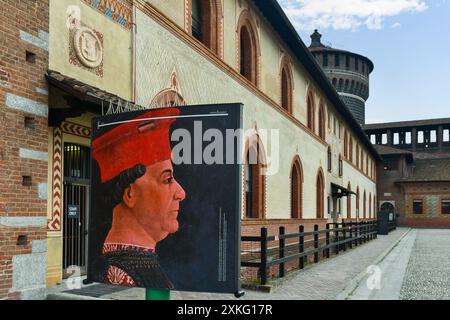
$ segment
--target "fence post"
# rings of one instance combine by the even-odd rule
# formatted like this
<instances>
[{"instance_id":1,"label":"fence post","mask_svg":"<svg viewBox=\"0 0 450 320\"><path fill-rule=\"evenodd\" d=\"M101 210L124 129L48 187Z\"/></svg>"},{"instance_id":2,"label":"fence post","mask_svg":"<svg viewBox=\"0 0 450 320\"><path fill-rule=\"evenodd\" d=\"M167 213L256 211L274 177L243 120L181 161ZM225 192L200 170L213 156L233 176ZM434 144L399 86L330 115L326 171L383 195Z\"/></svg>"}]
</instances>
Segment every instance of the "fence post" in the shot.
<instances>
[{"instance_id":1,"label":"fence post","mask_svg":"<svg viewBox=\"0 0 450 320\"><path fill-rule=\"evenodd\" d=\"M339 225L337 224L339 223L334 223L334 232L335 252L336 255L339 254L339 245L338 243L339 239L339 231L337 230Z\"/></svg>"},{"instance_id":2,"label":"fence post","mask_svg":"<svg viewBox=\"0 0 450 320\"><path fill-rule=\"evenodd\" d=\"M330 242L330 226L328 222L326 225L326 246L327 246L325 250L326 254L326 258L330 258L330 246L329 248Z\"/></svg>"},{"instance_id":3,"label":"fence post","mask_svg":"<svg viewBox=\"0 0 450 320\"><path fill-rule=\"evenodd\" d=\"M365 244L368 240L368 233L367 226L367 222L364 222L364 242Z\"/></svg>"},{"instance_id":4,"label":"fence post","mask_svg":"<svg viewBox=\"0 0 450 320\"><path fill-rule=\"evenodd\" d=\"M346 225L345 221L342 221L342 226L343 230L342 235L344 244L343 242L343 248L344 252L345 252L347 248L346 237Z\"/></svg>"},{"instance_id":5,"label":"fence post","mask_svg":"<svg viewBox=\"0 0 450 320\"><path fill-rule=\"evenodd\" d=\"M364 244L366 242L365 237L366 236L365 229L365 222L363 221L361 222L362 238L362 244Z\"/></svg>"},{"instance_id":6,"label":"fence post","mask_svg":"<svg viewBox=\"0 0 450 320\"><path fill-rule=\"evenodd\" d=\"M279 257L280 259L285 257L285 237L284 239L285 233L285 228L286 227L283 226L279 227ZM282 278L284 277L285 273L285 264L284 262L279 264L279 277Z\"/></svg>"},{"instance_id":7,"label":"fence post","mask_svg":"<svg viewBox=\"0 0 450 320\"><path fill-rule=\"evenodd\" d=\"M350 241L349 242L349 248L352 249L353 245L353 222L350 222L349 231L349 237Z\"/></svg>"},{"instance_id":8,"label":"fence post","mask_svg":"<svg viewBox=\"0 0 450 320\"><path fill-rule=\"evenodd\" d=\"M267 282L267 229L268 228L265 227L261 228L261 239L260 237L261 245L260 243L261 249L261 259L260 270L261 284L266 286Z\"/></svg>"},{"instance_id":9,"label":"fence post","mask_svg":"<svg viewBox=\"0 0 450 320\"><path fill-rule=\"evenodd\" d=\"M364 235L364 227L363 223L365 222L360 222L359 225L359 244L361 244L362 246Z\"/></svg>"},{"instance_id":10,"label":"fence post","mask_svg":"<svg viewBox=\"0 0 450 320\"><path fill-rule=\"evenodd\" d=\"M314 246L315 250L314 255L314 262L317 263L319 262L319 250L318 252L319 244L319 235L318 230L319 232L319 227L318 225L314 225Z\"/></svg>"},{"instance_id":11,"label":"fence post","mask_svg":"<svg viewBox=\"0 0 450 320\"><path fill-rule=\"evenodd\" d=\"M372 241L373 239L373 221L370 221L369 224L369 240Z\"/></svg>"},{"instance_id":12,"label":"fence post","mask_svg":"<svg viewBox=\"0 0 450 320\"><path fill-rule=\"evenodd\" d=\"M303 253L304 251L304 237L303 232L304 234L304 226L302 225L300 226L299 227L299 235L300 233L299 240L299 253ZM300 257L299 260L299 269L303 269L304 267L304 257Z\"/></svg>"},{"instance_id":13,"label":"fence post","mask_svg":"<svg viewBox=\"0 0 450 320\"><path fill-rule=\"evenodd\" d=\"M378 235L378 222L379 221L375 220L373 222L373 232L374 230L373 238L376 239L377 239Z\"/></svg>"}]
</instances>

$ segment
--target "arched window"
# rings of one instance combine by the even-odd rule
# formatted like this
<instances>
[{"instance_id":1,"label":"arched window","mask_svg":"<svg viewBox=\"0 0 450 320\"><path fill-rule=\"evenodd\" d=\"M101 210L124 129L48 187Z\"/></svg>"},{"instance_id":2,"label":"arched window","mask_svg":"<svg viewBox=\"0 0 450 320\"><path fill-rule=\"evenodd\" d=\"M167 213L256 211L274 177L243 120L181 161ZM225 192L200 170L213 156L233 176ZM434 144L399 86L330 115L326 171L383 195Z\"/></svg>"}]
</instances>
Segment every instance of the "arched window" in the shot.
<instances>
[{"instance_id":1,"label":"arched window","mask_svg":"<svg viewBox=\"0 0 450 320\"><path fill-rule=\"evenodd\" d=\"M374 210L374 216L373 214L374 219L377 219L377 204L376 197L374 194L374 204L373 202Z\"/></svg>"},{"instance_id":2,"label":"arched window","mask_svg":"<svg viewBox=\"0 0 450 320\"><path fill-rule=\"evenodd\" d=\"M339 177L342 177L343 175L343 161L342 156L343 155L339 154Z\"/></svg>"},{"instance_id":3,"label":"arched window","mask_svg":"<svg viewBox=\"0 0 450 320\"><path fill-rule=\"evenodd\" d=\"M366 175L369 175L369 156L370 155L366 154L366 162L365 171Z\"/></svg>"},{"instance_id":4,"label":"arched window","mask_svg":"<svg viewBox=\"0 0 450 320\"><path fill-rule=\"evenodd\" d=\"M245 217L251 219L262 219L265 215L264 209L265 195L265 182L263 169L265 164L265 155L264 150L260 142L258 137L251 137L249 140L249 144L245 164Z\"/></svg>"},{"instance_id":5,"label":"arched window","mask_svg":"<svg viewBox=\"0 0 450 320\"><path fill-rule=\"evenodd\" d=\"M319 172L317 176L316 185L316 215L317 219L322 219L324 216L324 179L323 175L322 170L319 170Z\"/></svg>"},{"instance_id":6,"label":"arched window","mask_svg":"<svg viewBox=\"0 0 450 320\"><path fill-rule=\"evenodd\" d=\"M348 139L347 132L345 132L344 135L344 156L347 160L348 158Z\"/></svg>"},{"instance_id":7,"label":"arched window","mask_svg":"<svg viewBox=\"0 0 450 320\"><path fill-rule=\"evenodd\" d=\"M343 90L343 83L344 83L343 79L339 79L339 84L337 90L339 92Z\"/></svg>"},{"instance_id":8,"label":"arched window","mask_svg":"<svg viewBox=\"0 0 450 320\"><path fill-rule=\"evenodd\" d=\"M360 216L360 196L359 187L357 187L356 196L356 217L359 218Z\"/></svg>"},{"instance_id":9,"label":"arched window","mask_svg":"<svg viewBox=\"0 0 450 320\"><path fill-rule=\"evenodd\" d=\"M360 165L359 158L359 146L360 145L356 144L356 167L359 168L359 163Z\"/></svg>"},{"instance_id":10,"label":"arched window","mask_svg":"<svg viewBox=\"0 0 450 320\"><path fill-rule=\"evenodd\" d=\"M221 46L219 42L221 38L222 28L222 4L221 0L189 0L191 7L191 30L192 34L197 40L201 42L212 51L218 55L221 55Z\"/></svg>"},{"instance_id":11,"label":"arched window","mask_svg":"<svg viewBox=\"0 0 450 320\"><path fill-rule=\"evenodd\" d=\"M314 132L315 126L315 103L314 99L313 94L311 91L308 95L307 102L307 127Z\"/></svg>"},{"instance_id":12,"label":"arched window","mask_svg":"<svg viewBox=\"0 0 450 320\"><path fill-rule=\"evenodd\" d=\"M332 172L332 154L331 147L328 147L327 154L328 158L327 156L328 168L328 172Z\"/></svg>"},{"instance_id":13,"label":"arched window","mask_svg":"<svg viewBox=\"0 0 450 320\"><path fill-rule=\"evenodd\" d=\"M351 195L350 193L347 197L347 219L351 219ZM347 188L350 192L351 190L351 185L349 181Z\"/></svg>"},{"instance_id":14,"label":"arched window","mask_svg":"<svg viewBox=\"0 0 450 320\"><path fill-rule=\"evenodd\" d=\"M360 164L361 170L364 171L364 157L363 148L361 148Z\"/></svg>"},{"instance_id":15,"label":"arched window","mask_svg":"<svg viewBox=\"0 0 450 320\"><path fill-rule=\"evenodd\" d=\"M240 74L246 78L255 85L258 86L258 70L259 46L259 42L255 27L251 16L247 10L244 10L241 15L238 25L238 36L239 41L238 45L239 49L239 68Z\"/></svg>"},{"instance_id":16,"label":"arched window","mask_svg":"<svg viewBox=\"0 0 450 320\"><path fill-rule=\"evenodd\" d=\"M291 172L291 217L294 219L302 219L302 185L303 181L302 168L299 158L294 160Z\"/></svg>"},{"instance_id":17,"label":"arched window","mask_svg":"<svg viewBox=\"0 0 450 320\"><path fill-rule=\"evenodd\" d=\"M350 135L349 144L349 160L352 164L353 162L353 140L351 136Z\"/></svg>"},{"instance_id":18,"label":"arched window","mask_svg":"<svg viewBox=\"0 0 450 320\"><path fill-rule=\"evenodd\" d=\"M363 198L363 218L365 219L367 218L367 214L366 210L367 206L367 202L366 191L364 191Z\"/></svg>"},{"instance_id":19,"label":"arched window","mask_svg":"<svg viewBox=\"0 0 450 320\"><path fill-rule=\"evenodd\" d=\"M372 216L372 196L370 192L369 197L369 217L371 220Z\"/></svg>"},{"instance_id":20,"label":"arched window","mask_svg":"<svg viewBox=\"0 0 450 320\"><path fill-rule=\"evenodd\" d=\"M292 113L293 97L293 87L292 70L289 63L286 58L283 58L281 66L281 105L284 109L290 113Z\"/></svg>"},{"instance_id":21,"label":"arched window","mask_svg":"<svg viewBox=\"0 0 450 320\"><path fill-rule=\"evenodd\" d=\"M323 140L325 140L325 131L326 133L325 127L326 129L325 121L326 117L325 116L325 109L323 104L321 103L320 107L319 108L319 133L319 137Z\"/></svg>"},{"instance_id":22,"label":"arched window","mask_svg":"<svg viewBox=\"0 0 450 320\"><path fill-rule=\"evenodd\" d=\"M371 169L371 178L374 179L375 164L375 162L372 162Z\"/></svg>"}]
</instances>

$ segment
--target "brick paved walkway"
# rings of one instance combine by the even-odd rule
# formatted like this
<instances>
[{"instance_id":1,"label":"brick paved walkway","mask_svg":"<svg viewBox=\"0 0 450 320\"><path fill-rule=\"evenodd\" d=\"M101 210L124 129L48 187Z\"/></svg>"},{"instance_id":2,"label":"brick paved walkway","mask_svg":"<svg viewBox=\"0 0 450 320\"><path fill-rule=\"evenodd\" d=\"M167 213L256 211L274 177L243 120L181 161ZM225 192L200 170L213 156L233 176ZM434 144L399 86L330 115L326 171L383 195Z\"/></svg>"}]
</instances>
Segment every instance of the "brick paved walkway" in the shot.
<instances>
[{"instance_id":1,"label":"brick paved walkway","mask_svg":"<svg viewBox=\"0 0 450 320\"><path fill-rule=\"evenodd\" d=\"M356 248L340 254L332 259L325 260L306 269L298 272L294 275L290 275L286 281L271 293L266 293L247 290L243 300L311 300L336 299L339 294L350 284L352 280L362 272L382 255L386 254L410 229L399 228L387 236L380 236L376 239ZM232 300L237 299L232 295L179 292L173 291L170 296L174 300ZM144 299L144 289L128 289L99 296L104 299L137 300ZM62 296L52 296L52 294L64 291L67 293L77 293L74 291L63 290L63 286L58 287L50 288L48 293L54 298L62 298ZM98 293L98 285L94 285L92 290ZM88 292L89 287L85 287L83 291Z\"/></svg>"}]
</instances>

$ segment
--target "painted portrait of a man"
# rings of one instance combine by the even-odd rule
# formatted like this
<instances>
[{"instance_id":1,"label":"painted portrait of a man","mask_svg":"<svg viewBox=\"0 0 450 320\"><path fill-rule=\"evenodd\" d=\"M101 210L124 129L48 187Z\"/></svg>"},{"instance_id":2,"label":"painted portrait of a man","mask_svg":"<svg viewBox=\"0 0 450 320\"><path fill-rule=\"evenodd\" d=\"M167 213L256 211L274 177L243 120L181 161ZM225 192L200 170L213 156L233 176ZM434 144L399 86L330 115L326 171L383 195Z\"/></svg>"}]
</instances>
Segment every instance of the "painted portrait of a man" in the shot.
<instances>
[{"instance_id":1,"label":"painted portrait of a man","mask_svg":"<svg viewBox=\"0 0 450 320\"><path fill-rule=\"evenodd\" d=\"M186 197L185 191L175 179L173 170L169 137L169 130L179 112L175 107L145 113L116 127L92 142L93 157L99 164L101 183L108 185L103 198L112 208L112 222L102 247L102 256L104 263L104 282L110 284L137 287L174 289L172 284L160 265L156 251L157 244L169 235L177 232L179 227L178 219L180 204Z\"/></svg>"},{"instance_id":2,"label":"painted portrait of a man","mask_svg":"<svg viewBox=\"0 0 450 320\"><path fill-rule=\"evenodd\" d=\"M89 219L87 281L121 286L184 291L234 293L239 291L239 253L241 193L241 167L237 160L240 156L240 135L235 132L242 127L242 109L240 104L174 107L127 112L95 117L92 121L91 204Z\"/></svg>"}]
</instances>

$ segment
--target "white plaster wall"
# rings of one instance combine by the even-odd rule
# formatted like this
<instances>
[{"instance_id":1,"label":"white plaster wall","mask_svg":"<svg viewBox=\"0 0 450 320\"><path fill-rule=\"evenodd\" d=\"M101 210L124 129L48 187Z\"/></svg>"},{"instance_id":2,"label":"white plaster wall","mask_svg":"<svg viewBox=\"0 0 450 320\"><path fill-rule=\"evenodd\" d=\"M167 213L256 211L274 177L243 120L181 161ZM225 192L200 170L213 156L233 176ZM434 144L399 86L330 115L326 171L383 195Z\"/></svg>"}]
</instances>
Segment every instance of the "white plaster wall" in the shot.
<instances>
[{"instance_id":1,"label":"white plaster wall","mask_svg":"<svg viewBox=\"0 0 450 320\"><path fill-rule=\"evenodd\" d=\"M344 163L344 177L339 179L337 171L331 175L327 173L327 148L312 137L306 132L249 90L181 40L144 14L137 12L137 23L140 30L137 41L137 103L147 107L156 94L168 86L171 73L175 70L177 74L183 96L188 104L231 103L240 102L244 104L244 129L252 129L256 123L258 128L280 129L280 171L275 175L267 177L266 201L267 207L266 213L268 218L290 218L290 173L292 160L297 153L301 159L304 173L303 218L315 218L316 180L318 171L321 166L325 175L326 192L324 199L324 208L327 208L326 203L327 195L330 191L330 181L335 182L345 186L350 179L352 186L359 185L361 190L371 190L374 195L375 184L352 167ZM298 99L302 101L302 94L306 95L306 87L307 81L297 71L296 92L302 93ZM339 151L342 147L338 138L330 136L326 140L335 146L335 171L337 168ZM265 149L270 157L271 145L264 145ZM345 209L345 203L343 203L343 212ZM302 104L298 103L300 109Z\"/></svg>"}]
</instances>

